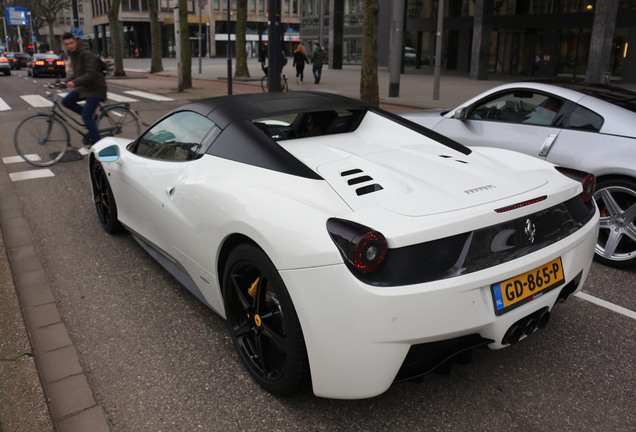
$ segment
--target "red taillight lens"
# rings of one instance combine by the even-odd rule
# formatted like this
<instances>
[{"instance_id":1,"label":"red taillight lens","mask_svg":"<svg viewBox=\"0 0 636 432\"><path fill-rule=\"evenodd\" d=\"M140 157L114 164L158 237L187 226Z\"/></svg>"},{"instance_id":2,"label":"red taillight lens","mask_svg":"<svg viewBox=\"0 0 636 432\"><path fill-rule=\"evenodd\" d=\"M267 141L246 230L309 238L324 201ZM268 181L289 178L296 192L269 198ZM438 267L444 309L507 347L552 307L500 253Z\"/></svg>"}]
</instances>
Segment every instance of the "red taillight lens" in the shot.
<instances>
[{"instance_id":1,"label":"red taillight lens","mask_svg":"<svg viewBox=\"0 0 636 432\"><path fill-rule=\"evenodd\" d=\"M0 58L0 62L3 63L8 62L8 59L6 58Z\"/></svg>"},{"instance_id":2,"label":"red taillight lens","mask_svg":"<svg viewBox=\"0 0 636 432\"><path fill-rule=\"evenodd\" d=\"M347 264L354 269L364 274L369 274L379 269L385 260L388 250L386 238L379 232L356 223L339 219L330 219L327 224L328 232L340 251Z\"/></svg>"},{"instance_id":3,"label":"red taillight lens","mask_svg":"<svg viewBox=\"0 0 636 432\"><path fill-rule=\"evenodd\" d=\"M57 60L59 61L56 61L56 65L59 66L64 66L65 64L65 62L61 60Z\"/></svg>"},{"instance_id":4,"label":"red taillight lens","mask_svg":"<svg viewBox=\"0 0 636 432\"><path fill-rule=\"evenodd\" d=\"M35 65L41 66L45 64L46 63L42 60L39 60L35 62Z\"/></svg>"},{"instance_id":5,"label":"red taillight lens","mask_svg":"<svg viewBox=\"0 0 636 432\"><path fill-rule=\"evenodd\" d=\"M584 202L589 202L593 197L596 187L596 177L592 174L568 168L560 167L556 167L558 171L567 176L581 183L583 188L581 196Z\"/></svg>"}]
</instances>

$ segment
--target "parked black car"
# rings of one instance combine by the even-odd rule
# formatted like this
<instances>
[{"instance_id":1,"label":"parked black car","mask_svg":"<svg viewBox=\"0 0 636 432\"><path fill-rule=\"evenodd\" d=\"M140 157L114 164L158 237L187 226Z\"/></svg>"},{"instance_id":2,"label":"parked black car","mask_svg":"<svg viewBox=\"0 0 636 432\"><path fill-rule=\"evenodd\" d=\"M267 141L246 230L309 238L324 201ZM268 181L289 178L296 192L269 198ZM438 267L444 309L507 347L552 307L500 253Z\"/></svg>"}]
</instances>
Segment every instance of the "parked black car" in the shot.
<instances>
[{"instance_id":1,"label":"parked black car","mask_svg":"<svg viewBox=\"0 0 636 432\"><path fill-rule=\"evenodd\" d=\"M18 70L22 68L26 68L29 61L30 61L31 57L29 54L20 52L6 52L6 57L10 60L11 69Z\"/></svg>"}]
</instances>

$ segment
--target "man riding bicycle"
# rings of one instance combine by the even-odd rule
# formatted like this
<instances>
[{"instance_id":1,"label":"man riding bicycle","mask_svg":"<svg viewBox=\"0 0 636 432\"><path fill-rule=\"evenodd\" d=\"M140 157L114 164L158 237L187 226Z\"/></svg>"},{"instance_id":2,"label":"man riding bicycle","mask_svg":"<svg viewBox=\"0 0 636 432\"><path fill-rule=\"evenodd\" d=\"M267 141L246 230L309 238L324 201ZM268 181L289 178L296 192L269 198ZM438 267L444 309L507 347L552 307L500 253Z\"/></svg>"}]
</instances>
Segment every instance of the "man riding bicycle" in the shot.
<instances>
[{"instance_id":1,"label":"man riding bicycle","mask_svg":"<svg viewBox=\"0 0 636 432\"><path fill-rule=\"evenodd\" d=\"M89 134L90 145L94 144L101 138L94 118L94 114L100 102L105 100L107 96L107 87L105 78L100 70L97 58L86 45L71 33L67 32L62 36L63 42L71 60L72 70L72 75L66 83L67 88L72 89L62 100L63 106L81 115ZM77 103L81 100L86 101L83 106Z\"/></svg>"}]
</instances>

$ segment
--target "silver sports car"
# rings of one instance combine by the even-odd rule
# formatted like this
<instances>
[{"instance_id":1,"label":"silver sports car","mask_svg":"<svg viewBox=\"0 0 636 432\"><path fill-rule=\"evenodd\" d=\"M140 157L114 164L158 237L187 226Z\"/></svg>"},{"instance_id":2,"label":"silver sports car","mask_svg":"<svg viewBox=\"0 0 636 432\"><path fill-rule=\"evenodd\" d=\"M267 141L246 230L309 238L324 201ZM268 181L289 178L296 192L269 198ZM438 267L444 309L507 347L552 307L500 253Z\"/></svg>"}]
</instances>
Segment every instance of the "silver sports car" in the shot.
<instances>
[{"instance_id":1,"label":"silver sports car","mask_svg":"<svg viewBox=\"0 0 636 432\"><path fill-rule=\"evenodd\" d=\"M617 86L563 83L518 82L495 87L450 110L432 110L404 113L404 117L454 139L467 146L487 146L511 149L543 159L558 165L593 173L597 178L596 200L601 213L601 226L595 256L599 262L616 267L626 267L636 264L636 92Z\"/></svg>"}]
</instances>

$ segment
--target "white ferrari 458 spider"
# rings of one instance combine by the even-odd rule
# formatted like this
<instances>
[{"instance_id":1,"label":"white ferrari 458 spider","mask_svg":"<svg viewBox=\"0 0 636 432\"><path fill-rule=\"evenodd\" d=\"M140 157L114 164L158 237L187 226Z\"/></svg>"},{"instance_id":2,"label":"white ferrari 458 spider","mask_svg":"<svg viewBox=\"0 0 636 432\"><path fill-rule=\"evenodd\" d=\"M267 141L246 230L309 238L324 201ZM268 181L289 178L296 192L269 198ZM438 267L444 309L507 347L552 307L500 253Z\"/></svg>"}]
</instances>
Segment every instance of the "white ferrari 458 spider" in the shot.
<instances>
[{"instance_id":1,"label":"white ferrari 458 spider","mask_svg":"<svg viewBox=\"0 0 636 432\"><path fill-rule=\"evenodd\" d=\"M135 140L107 137L92 147L89 162L94 201L103 229L112 234L124 228L186 288L225 319L239 355L255 381L274 394L287 395L310 385L315 395L336 398L363 398L379 395L393 383L420 377L456 359L466 360L472 349L482 347L497 349L512 345L546 325L555 304L581 289L590 268L600 217L593 200L594 177L512 151L484 147L471 149L400 117L345 97L305 92L220 97L191 103L170 112Z\"/></svg>"}]
</instances>

